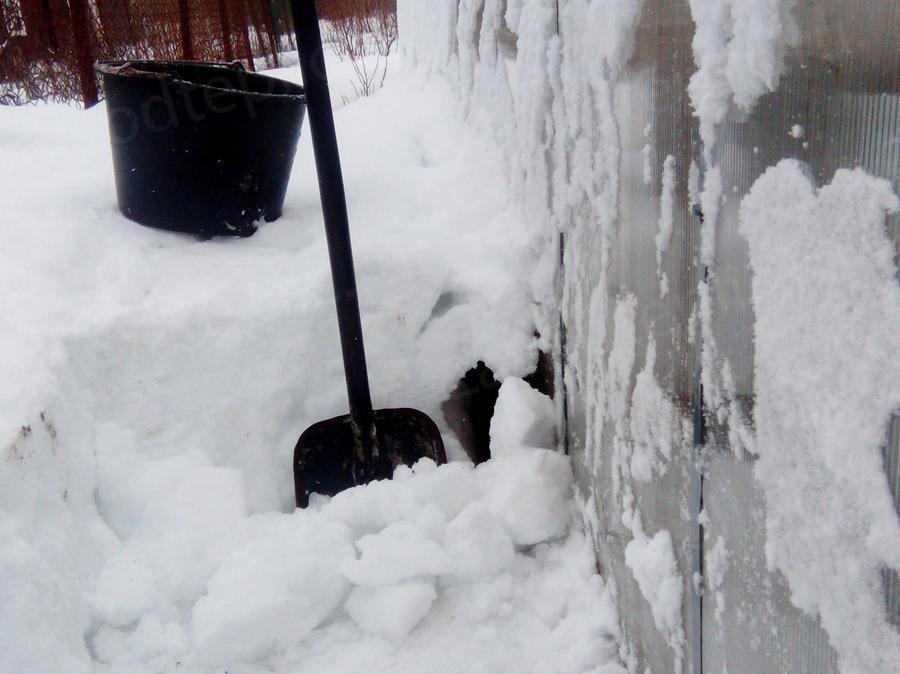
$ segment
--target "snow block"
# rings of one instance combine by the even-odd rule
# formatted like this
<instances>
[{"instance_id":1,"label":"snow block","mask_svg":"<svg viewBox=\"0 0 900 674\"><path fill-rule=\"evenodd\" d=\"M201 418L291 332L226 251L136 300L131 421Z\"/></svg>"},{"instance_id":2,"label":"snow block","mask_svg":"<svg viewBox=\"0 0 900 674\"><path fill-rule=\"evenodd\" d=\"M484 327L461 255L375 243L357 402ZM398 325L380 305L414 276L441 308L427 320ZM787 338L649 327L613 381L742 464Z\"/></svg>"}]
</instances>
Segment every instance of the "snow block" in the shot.
<instances>
[{"instance_id":1,"label":"snow block","mask_svg":"<svg viewBox=\"0 0 900 674\"><path fill-rule=\"evenodd\" d=\"M372 587L388 585L407 579L423 576L433 576L449 572L451 565L450 560L439 543L428 538L414 523L401 521L388 526L378 534L364 536L355 544L361 553L360 559L348 559L341 564L340 570L353 584Z\"/></svg>"},{"instance_id":2,"label":"snow block","mask_svg":"<svg viewBox=\"0 0 900 674\"><path fill-rule=\"evenodd\" d=\"M312 513L298 511L291 515L280 515L270 521L265 534L243 545L227 557L208 584L208 595L197 602L193 609L192 624L197 644L204 660L211 663L229 663L256 660L300 642L344 601L350 586L338 569L341 563L354 555L350 532L346 527Z\"/></svg>"},{"instance_id":3,"label":"snow block","mask_svg":"<svg viewBox=\"0 0 900 674\"><path fill-rule=\"evenodd\" d=\"M515 554L512 541L490 512L479 501L469 506L447 526L445 537L445 548L453 563L453 577L462 581L476 583L490 581L509 568L513 562Z\"/></svg>"},{"instance_id":4,"label":"snow block","mask_svg":"<svg viewBox=\"0 0 900 674\"><path fill-rule=\"evenodd\" d=\"M122 553L112 558L105 564L100 573L95 591L89 600L94 617L113 627L124 627L139 620L156 602L162 599L157 588L151 570L135 555Z\"/></svg>"},{"instance_id":5,"label":"snow block","mask_svg":"<svg viewBox=\"0 0 900 674\"><path fill-rule=\"evenodd\" d=\"M464 463L449 463L436 468L430 459L421 459L414 468L416 479L411 485L417 503L434 505L450 521L472 502L480 497L480 491L476 474L471 465Z\"/></svg>"},{"instance_id":6,"label":"snow block","mask_svg":"<svg viewBox=\"0 0 900 674\"><path fill-rule=\"evenodd\" d=\"M568 531L570 516L568 506L571 493L572 473L570 461L567 456L543 449L523 449L514 454L493 459L477 468L485 484L485 500L490 511L505 530L516 546L527 546L563 537Z\"/></svg>"},{"instance_id":7,"label":"snow block","mask_svg":"<svg viewBox=\"0 0 900 674\"><path fill-rule=\"evenodd\" d=\"M522 446L553 448L556 442L556 411L553 401L547 396L534 389L520 378L508 377L502 382L490 427L491 457L498 457L513 451Z\"/></svg>"},{"instance_id":8,"label":"snow block","mask_svg":"<svg viewBox=\"0 0 900 674\"><path fill-rule=\"evenodd\" d=\"M437 595L433 584L426 582L411 582L385 587L358 587L354 589L346 603L347 611L360 628L369 633L386 637L396 642L401 641L409 635L428 613Z\"/></svg>"}]
</instances>

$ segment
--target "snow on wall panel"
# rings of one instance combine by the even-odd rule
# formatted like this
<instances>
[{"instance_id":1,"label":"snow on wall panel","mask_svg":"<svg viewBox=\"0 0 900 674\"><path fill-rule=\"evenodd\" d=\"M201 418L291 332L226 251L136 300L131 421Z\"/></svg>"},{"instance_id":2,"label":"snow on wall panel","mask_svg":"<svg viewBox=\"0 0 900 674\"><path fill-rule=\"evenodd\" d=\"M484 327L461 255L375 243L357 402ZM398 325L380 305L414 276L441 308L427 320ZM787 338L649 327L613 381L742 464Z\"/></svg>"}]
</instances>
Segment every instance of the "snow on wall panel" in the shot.
<instances>
[{"instance_id":1,"label":"snow on wall panel","mask_svg":"<svg viewBox=\"0 0 900 674\"><path fill-rule=\"evenodd\" d=\"M889 487L893 495L895 511L900 512L900 415L895 414L892 420L888 441L885 450L885 464ZM894 570L883 570L883 581L885 592L888 619L895 629L900 630L900 575ZM900 239L895 233L893 240L897 243Z\"/></svg>"},{"instance_id":2,"label":"snow on wall panel","mask_svg":"<svg viewBox=\"0 0 900 674\"><path fill-rule=\"evenodd\" d=\"M711 456L705 471L704 502L709 521L704 531L703 660L703 672L740 672L744 674L768 674L772 672L790 672L794 674L825 674L838 671L836 654L819 625L790 603L789 590L782 576L769 572L765 557L765 504L763 496L753 478L753 462L733 461L728 448Z\"/></svg>"},{"instance_id":3,"label":"snow on wall panel","mask_svg":"<svg viewBox=\"0 0 900 674\"><path fill-rule=\"evenodd\" d=\"M690 644L699 640L694 617L698 608L692 581L695 565L697 501L690 419L695 360L689 334L696 276L693 264L699 231L688 193L693 127L686 87L691 70L689 15L685 6L646 1L634 19L634 52L617 77L612 93L612 113L616 123L617 167L617 205L605 264L600 236L588 252L572 247L572 255L592 259L592 274L584 279L573 278L566 267L567 284L585 283L592 296L605 295L607 326L579 325L576 312L564 306L567 327L589 345L586 351L569 350L570 362L583 357L587 378L586 394L570 389L570 428L575 439L571 446L575 463L586 465L581 477L596 504L600 566L617 582L620 614L637 671L699 671L691 656L700 652ZM647 586L646 573L632 551L652 546L670 536L674 563L658 580L658 590ZM631 321L622 302L633 303L633 357L624 362L622 320ZM673 615L662 591L668 583L678 583L679 605ZM667 562L666 550L657 548L657 562ZM601 302L591 305L592 314L603 314ZM579 30L562 22L562 40L567 41L566 29ZM584 442L578 442L580 424L585 423Z\"/></svg>"},{"instance_id":4,"label":"snow on wall panel","mask_svg":"<svg viewBox=\"0 0 900 674\"><path fill-rule=\"evenodd\" d=\"M853 467L828 467L827 447L799 430L789 409L764 409L760 418L752 403L771 399L773 379L754 375L773 371L772 351L761 364L756 362L760 340L771 340L754 303L769 301L757 293L758 274L770 274L760 260L752 261L740 220L745 196L765 171L787 157L796 158L818 187L830 184L839 168L863 167L870 175L889 178L897 191L900 162L893 139L899 131L896 41L900 26L888 3L819 3L795 7L793 16L799 28L799 39L786 53L784 70L776 90L760 98L749 112L731 104L716 133L709 160L720 173L722 190L715 233L715 255L708 269L712 316L702 342L713 347L708 375L710 438L704 489L706 560L720 544L725 553L719 579L707 572L708 587L704 599L704 666L714 671L770 672L881 671L899 655L897 634L885 625L880 598L865 599L877 578L876 571L827 573L824 569L843 569L851 557L862 568L879 563L866 550L867 520L890 524L890 513L857 515L871 509L874 513L885 494L879 475L871 484L857 478L868 464L878 469L881 444L887 444L887 466L898 451L875 407L860 412L870 418L862 423L879 437L871 447L860 437L839 451L855 453ZM853 358L850 368L827 381L829 368L843 370L834 354L820 357L831 363L783 362L814 387L823 389L821 406L854 404L842 400L860 379L852 370L866 367L864 354ZM802 278L817 271L803 264L815 245L826 245L827 222L820 219L821 233L798 245L797 256L785 256L787 278ZM838 323L826 329L828 336L840 331L841 352L853 349L860 339L843 324L863 321L864 304L855 301L857 316L835 311ZM816 297L797 301L790 313L814 319L819 301L828 306L841 300L819 285ZM860 202L846 216L859 220L846 231L865 236L867 196L848 192L844 198ZM895 572L884 571L887 618L896 613ZM844 503L836 509L849 535L836 537L830 531L836 499ZM863 385L873 402L885 395L874 378ZM783 207L774 205L764 218L777 228ZM835 268L833 274L851 274L839 283L850 288L860 273ZM811 354L828 352L824 333L810 346ZM791 332L793 342L803 341L803 318ZM781 404L799 409L805 402L794 395ZM875 282L862 285L861 293L877 292ZM885 539L884 555L894 548L892 534ZM771 480L776 474L791 484L781 488ZM802 466L795 476L784 471L791 463ZM859 258L863 273L876 261ZM876 23L885 42L872 39ZM877 318L867 330L880 335ZM811 442L812 454L804 455L803 444ZM880 318L881 322L895 320L888 311ZM763 304L764 316L773 315L769 304ZM789 237L781 237L780 247L790 246ZM787 531L780 528L785 521L795 522ZM788 284L781 285L781 294L792 292ZM806 514L797 522L797 506ZM855 634L853 625L869 625ZM823 437L836 437L825 427ZM889 356L881 367L891 368Z\"/></svg>"}]
</instances>

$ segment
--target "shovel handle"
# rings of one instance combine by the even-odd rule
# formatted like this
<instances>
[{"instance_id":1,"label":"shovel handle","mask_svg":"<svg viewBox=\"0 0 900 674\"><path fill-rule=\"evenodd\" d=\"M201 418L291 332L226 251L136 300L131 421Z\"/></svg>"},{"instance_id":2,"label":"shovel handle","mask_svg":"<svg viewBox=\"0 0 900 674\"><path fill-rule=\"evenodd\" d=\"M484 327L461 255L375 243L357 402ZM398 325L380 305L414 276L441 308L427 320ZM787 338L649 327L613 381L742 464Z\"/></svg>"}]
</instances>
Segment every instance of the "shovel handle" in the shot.
<instances>
[{"instance_id":1,"label":"shovel handle","mask_svg":"<svg viewBox=\"0 0 900 674\"><path fill-rule=\"evenodd\" d=\"M347 207L317 12L314 0L292 0L291 5L306 99L328 247L353 434L357 464L353 473L361 478L372 465L373 451L377 452L374 441L373 413L367 371L350 236Z\"/></svg>"}]
</instances>

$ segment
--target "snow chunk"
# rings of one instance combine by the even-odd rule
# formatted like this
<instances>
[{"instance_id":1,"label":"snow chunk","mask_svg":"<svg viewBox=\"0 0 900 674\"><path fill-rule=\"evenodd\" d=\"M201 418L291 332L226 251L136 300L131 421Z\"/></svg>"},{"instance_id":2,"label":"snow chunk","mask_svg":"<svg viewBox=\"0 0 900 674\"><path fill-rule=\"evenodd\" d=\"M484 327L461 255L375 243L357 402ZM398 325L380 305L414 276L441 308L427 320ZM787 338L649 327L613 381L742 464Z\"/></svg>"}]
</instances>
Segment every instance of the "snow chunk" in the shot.
<instances>
[{"instance_id":1,"label":"snow chunk","mask_svg":"<svg viewBox=\"0 0 900 674\"><path fill-rule=\"evenodd\" d=\"M351 593L346 603L346 609L355 622L366 632L386 637L396 642L403 641L428 613L437 595L433 584L425 582L410 582L386 587L356 587Z\"/></svg>"},{"instance_id":2,"label":"snow chunk","mask_svg":"<svg viewBox=\"0 0 900 674\"><path fill-rule=\"evenodd\" d=\"M655 625L674 648L679 649L684 639L681 619L682 579L678 572L671 535L668 530L661 530L649 538L640 529L633 540L628 543L625 550L625 562L632 572L642 594L650 605Z\"/></svg>"},{"instance_id":3,"label":"snow chunk","mask_svg":"<svg viewBox=\"0 0 900 674\"><path fill-rule=\"evenodd\" d=\"M523 445L532 447L551 448L555 446L556 440L555 408L552 400L547 396L534 389L526 382L519 378L511 377L505 379L501 385L490 427L491 456L500 456L508 453Z\"/></svg>"},{"instance_id":4,"label":"snow chunk","mask_svg":"<svg viewBox=\"0 0 900 674\"><path fill-rule=\"evenodd\" d=\"M400 521L390 525L378 534L364 536L355 544L362 554L359 560L345 560L341 565L340 570L354 585L373 586L382 586L421 576L432 576L448 573L451 567L450 561L440 544L430 539L413 523L406 521Z\"/></svg>"},{"instance_id":5,"label":"snow chunk","mask_svg":"<svg viewBox=\"0 0 900 674\"><path fill-rule=\"evenodd\" d=\"M900 654L900 636L886 619L880 572L882 568L900 569L900 525L885 479L882 450L891 416L900 406L900 288L896 282L895 250L884 229L885 215L900 207L888 181L871 177L861 170L837 170L831 183L817 191L799 161L784 160L761 176L741 203L740 230L749 243L755 325L756 448L760 456L755 473L767 498L767 562L786 576L794 605L819 617L841 659L842 672L877 672L894 670Z\"/></svg>"},{"instance_id":6,"label":"snow chunk","mask_svg":"<svg viewBox=\"0 0 900 674\"><path fill-rule=\"evenodd\" d=\"M109 560L101 571L97 583L97 587L90 601L94 616L108 625L115 627L123 627L135 622L160 599L152 571L138 558L132 554L122 553Z\"/></svg>"},{"instance_id":7,"label":"snow chunk","mask_svg":"<svg viewBox=\"0 0 900 674\"><path fill-rule=\"evenodd\" d=\"M322 512L329 517L346 524L353 529L356 536L379 532L392 523L403 519L417 512L419 508L413 492L404 485L400 488L387 481L377 481L370 484L364 489L352 489L341 492L325 503Z\"/></svg>"},{"instance_id":8,"label":"snow chunk","mask_svg":"<svg viewBox=\"0 0 900 674\"><path fill-rule=\"evenodd\" d=\"M417 504L429 504L438 509L448 521L453 519L470 503L480 497L480 486L475 472L470 463L451 463L437 468L431 459L421 459L414 468L416 479L411 484L412 495Z\"/></svg>"},{"instance_id":9,"label":"snow chunk","mask_svg":"<svg viewBox=\"0 0 900 674\"><path fill-rule=\"evenodd\" d=\"M230 662L255 660L297 643L327 618L344 601L350 585L338 570L342 562L354 555L349 529L314 513L298 511L290 516L275 516L263 522L265 531L231 553L208 583L208 595L197 602L193 608L192 625L198 646L207 662L226 664Z\"/></svg>"},{"instance_id":10,"label":"snow chunk","mask_svg":"<svg viewBox=\"0 0 900 674\"><path fill-rule=\"evenodd\" d=\"M188 530L197 533L231 527L238 520L246 516L247 511L242 474L237 470L213 466L207 457L198 453L190 453L158 461L148 461L118 447L104 447L99 467L98 494L102 511L116 532L125 537L155 536L170 531Z\"/></svg>"},{"instance_id":11,"label":"snow chunk","mask_svg":"<svg viewBox=\"0 0 900 674\"><path fill-rule=\"evenodd\" d=\"M655 378L656 346L652 334L648 342L645 366L637 376L631 399L631 433L633 446L630 467L631 474L634 479L643 482L650 482L655 474L664 474L672 456L673 446L673 436L672 429L678 427L679 414L674 404Z\"/></svg>"},{"instance_id":12,"label":"snow chunk","mask_svg":"<svg viewBox=\"0 0 900 674\"><path fill-rule=\"evenodd\" d=\"M485 582L491 580L510 567L515 555L512 541L492 515L479 501L467 507L447 528L445 540L446 551L453 561L453 577L466 582Z\"/></svg>"},{"instance_id":13,"label":"snow chunk","mask_svg":"<svg viewBox=\"0 0 900 674\"><path fill-rule=\"evenodd\" d=\"M566 533L571 519L568 504L571 494L572 472L569 460L566 456L544 449L524 449L514 455L498 457L480 465L476 470L485 482L485 500L490 510L504 528L516 546L526 546L563 537Z\"/></svg>"},{"instance_id":14,"label":"snow chunk","mask_svg":"<svg viewBox=\"0 0 900 674\"><path fill-rule=\"evenodd\" d=\"M117 672L147 672L163 670L165 662L175 654L183 652L187 642L183 628L176 622L163 622L154 614L147 614L142 617L133 630L117 630L105 625L100 628L91 640L93 649L100 661L110 664L110 670Z\"/></svg>"}]
</instances>

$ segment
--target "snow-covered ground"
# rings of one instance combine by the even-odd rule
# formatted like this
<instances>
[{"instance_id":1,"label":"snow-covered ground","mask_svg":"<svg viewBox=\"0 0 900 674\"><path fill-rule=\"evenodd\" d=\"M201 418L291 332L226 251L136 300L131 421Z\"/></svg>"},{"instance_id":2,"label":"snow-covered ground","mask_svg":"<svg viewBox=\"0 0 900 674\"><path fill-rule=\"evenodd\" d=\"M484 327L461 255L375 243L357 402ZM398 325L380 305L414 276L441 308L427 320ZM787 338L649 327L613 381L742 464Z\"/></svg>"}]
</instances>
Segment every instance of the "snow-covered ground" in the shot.
<instances>
[{"instance_id":1,"label":"snow-covered ground","mask_svg":"<svg viewBox=\"0 0 900 674\"><path fill-rule=\"evenodd\" d=\"M4 216L0 222L0 351L0 667L2 674L339 672L618 672L614 596L596 572L593 552L570 505L571 469L551 444L550 402L534 399L515 378L530 372L536 360L532 291L525 280L541 257L540 237L509 198L507 174L499 150L467 129L450 85L394 62L385 89L337 111L375 405L420 407L441 423L453 463L439 468L426 462L387 481L316 501L308 511L292 510L291 452L298 436L310 423L347 411L333 303L309 136L303 135L282 218L247 240L204 241L136 226L117 212L104 106L85 112L62 106L0 107L0 196ZM439 407L458 379L479 358L491 364L503 384L494 443L499 456L475 470L445 427ZM331 69L337 92L347 88L340 67ZM523 447L538 437L545 448Z\"/></svg>"}]
</instances>

